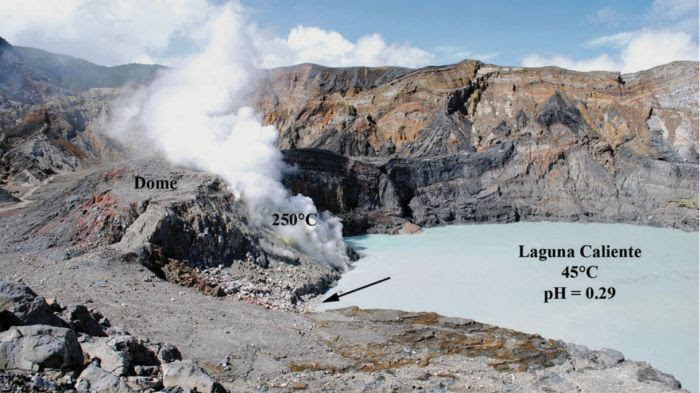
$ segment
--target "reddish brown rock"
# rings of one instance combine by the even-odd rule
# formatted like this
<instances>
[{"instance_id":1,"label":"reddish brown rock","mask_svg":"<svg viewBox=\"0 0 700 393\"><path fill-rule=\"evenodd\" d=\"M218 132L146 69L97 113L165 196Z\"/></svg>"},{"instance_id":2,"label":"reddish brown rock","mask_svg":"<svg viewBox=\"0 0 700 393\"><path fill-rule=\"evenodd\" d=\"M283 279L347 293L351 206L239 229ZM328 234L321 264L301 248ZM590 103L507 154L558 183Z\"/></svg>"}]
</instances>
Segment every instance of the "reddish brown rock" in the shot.
<instances>
[{"instance_id":1,"label":"reddish brown rock","mask_svg":"<svg viewBox=\"0 0 700 393\"><path fill-rule=\"evenodd\" d=\"M397 233L400 234L416 234L422 232L422 230L419 226L409 222L405 222L398 230Z\"/></svg>"},{"instance_id":2,"label":"reddish brown rock","mask_svg":"<svg viewBox=\"0 0 700 393\"><path fill-rule=\"evenodd\" d=\"M676 62L629 75L609 72L576 72L554 67L536 68L504 67L466 61L453 65L418 69L386 68L329 68L308 64L269 71L259 90L258 103L266 121L280 129L279 146L285 150L285 160L298 168L284 179L291 190L311 196L317 205L344 217L346 233L388 232L406 220L424 226L466 222L508 222L522 220L624 222L675 227L693 230L698 228L697 209L682 201L698 199L698 63ZM325 149L345 157L338 157L307 148Z\"/></svg>"}]
</instances>

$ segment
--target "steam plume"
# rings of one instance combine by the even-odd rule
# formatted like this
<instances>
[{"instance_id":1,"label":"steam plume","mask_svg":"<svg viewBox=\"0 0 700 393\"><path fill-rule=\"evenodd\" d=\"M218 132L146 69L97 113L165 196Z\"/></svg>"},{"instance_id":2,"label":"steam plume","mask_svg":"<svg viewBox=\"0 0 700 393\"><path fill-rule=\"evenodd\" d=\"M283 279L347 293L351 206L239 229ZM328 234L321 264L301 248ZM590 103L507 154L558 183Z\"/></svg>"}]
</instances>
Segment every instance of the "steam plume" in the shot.
<instances>
[{"instance_id":1,"label":"steam plume","mask_svg":"<svg viewBox=\"0 0 700 393\"><path fill-rule=\"evenodd\" d=\"M124 137L138 129L173 163L194 167L220 175L228 182L235 195L247 203L253 224L272 227L278 234L301 250L320 260L339 267L344 267L347 259L339 220L327 213L320 214L316 225L270 226L273 213L318 213L311 199L301 195L291 196L280 182L283 165L281 154L274 145L278 132L273 126L263 126L252 107L244 106L241 100L255 72L254 51L246 32L245 20L235 5L227 4L220 7L220 12L210 18L203 30L207 44L203 50L187 58L176 68L165 71L152 83L133 94L115 110L111 132L118 137Z\"/></svg>"}]
</instances>

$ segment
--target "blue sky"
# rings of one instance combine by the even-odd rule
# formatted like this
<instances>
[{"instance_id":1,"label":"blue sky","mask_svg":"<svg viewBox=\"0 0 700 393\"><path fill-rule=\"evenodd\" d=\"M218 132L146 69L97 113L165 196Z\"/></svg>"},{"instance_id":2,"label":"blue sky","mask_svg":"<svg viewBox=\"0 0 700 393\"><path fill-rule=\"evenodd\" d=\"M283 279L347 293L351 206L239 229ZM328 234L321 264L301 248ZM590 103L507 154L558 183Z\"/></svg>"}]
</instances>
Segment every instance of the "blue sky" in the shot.
<instances>
[{"instance_id":1,"label":"blue sky","mask_svg":"<svg viewBox=\"0 0 700 393\"><path fill-rule=\"evenodd\" d=\"M434 55L434 63L450 63L469 57L505 65L520 65L525 57L536 54L546 57L561 55L576 59L592 58L610 52L607 46L593 46L587 43L598 38L645 29L655 29L687 32L697 44L698 7L695 1L525 1L420 1L410 2L394 0L317 1L311 0L284 1L280 0L243 1L251 13L251 19L276 35L283 36L296 25L313 26L338 32L351 41L371 33L378 33L388 42L404 43L424 50Z\"/></svg>"},{"instance_id":2,"label":"blue sky","mask_svg":"<svg viewBox=\"0 0 700 393\"><path fill-rule=\"evenodd\" d=\"M468 58L504 65L527 66L555 65L580 70L635 71L676 60L698 60L698 0L592 1L468 1L446 0L421 1L375 0L334 1L306 0L67 0L52 2L37 0L2 0L0 4L0 34L14 44L37 47L87 59L100 64L111 65L134 62L174 65L205 46L207 27L225 7L234 7L238 16L236 33L250 42L248 55L258 66L267 68L309 62L333 66L371 66L394 65L412 67L451 63Z\"/></svg>"},{"instance_id":3,"label":"blue sky","mask_svg":"<svg viewBox=\"0 0 700 393\"><path fill-rule=\"evenodd\" d=\"M259 1L244 1L244 5L250 9L253 20L280 36L286 35L289 30L298 25L313 26L336 31L353 42L370 33L379 33L387 42L403 42L435 54L438 63L452 62L459 59L463 53L481 57L491 55L494 62L510 65L519 64L522 58L532 53L550 55L562 53L573 56L588 57L604 52L604 48L587 48L584 44L590 40L622 31L637 30L652 23L649 13L652 1L519 1L428 1L420 2L363 0L343 1L298 0L294 1L263 0Z\"/></svg>"}]
</instances>

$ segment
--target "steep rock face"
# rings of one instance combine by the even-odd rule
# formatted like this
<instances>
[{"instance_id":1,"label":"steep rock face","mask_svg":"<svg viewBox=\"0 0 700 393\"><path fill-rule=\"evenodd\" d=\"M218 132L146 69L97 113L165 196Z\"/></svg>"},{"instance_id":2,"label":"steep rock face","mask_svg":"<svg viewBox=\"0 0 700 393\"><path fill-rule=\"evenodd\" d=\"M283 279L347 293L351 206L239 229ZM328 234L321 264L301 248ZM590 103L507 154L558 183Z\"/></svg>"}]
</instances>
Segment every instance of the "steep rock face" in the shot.
<instances>
[{"instance_id":1,"label":"steep rock face","mask_svg":"<svg viewBox=\"0 0 700 393\"><path fill-rule=\"evenodd\" d=\"M493 190L485 190L482 177L500 169L514 157L515 151L513 144L501 144L485 152L418 159L395 158L382 162L347 158L324 150L302 149L284 151L285 160L293 165L284 178L285 185L294 192L301 192L311 197L320 208L340 213L344 220L344 230L346 234L394 231L407 219L424 226L453 222L478 221L491 221L504 222L517 220L517 210Z\"/></svg>"},{"instance_id":2,"label":"steep rock face","mask_svg":"<svg viewBox=\"0 0 700 393\"><path fill-rule=\"evenodd\" d=\"M349 156L390 156L415 157L484 149L507 139L542 147L565 148L572 144L604 143L614 150L627 143L640 155L677 162L698 162L698 65L694 62L676 62L634 74L599 72L581 73L553 67L539 68L519 68L485 65L476 61L465 61L454 65L413 70L397 68L329 68L308 64L269 71L259 88L258 102L267 123L276 125L280 132L280 148L318 147ZM664 155L664 151L677 153L674 157Z\"/></svg>"},{"instance_id":3,"label":"steep rock face","mask_svg":"<svg viewBox=\"0 0 700 393\"><path fill-rule=\"evenodd\" d=\"M332 69L308 64L268 72L256 101L264 114L264 120L280 129L279 146L284 149L322 148L346 157L345 161L326 155L329 165L313 163L319 153L297 150L285 154L286 161L297 169L288 172L285 181L294 191L312 196L319 204L343 216L348 224L347 233L394 230L396 224L407 220L423 226L462 222L541 220L624 222L697 229L698 145L698 63L677 62L634 74L600 72L582 73L551 67L534 69L491 66L470 60L453 65L412 70L393 68L364 68ZM505 159L486 159L486 170L478 157L487 157L500 150L509 152ZM388 179L399 176L400 168L411 167L405 181ZM354 190L359 180L371 186Z\"/></svg>"},{"instance_id":4,"label":"steep rock face","mask_svg":"<svg viewBox=\"0 0 700 393\"><path fill-rule=\"evenodd\" d=\"M104 67L73 57L51 53L38 49L13 46L0 38L0 183L11 183L8 188L16 188L22 185L35 185L54 174L88 167L100 161L111 161L124 158L123 149L98 130L104 130L111 103L127 86L145 83L153 79L158 71L164 67L135 64L112 67Z\"/></svg>"},{"instance_id":5,"label":"steep rock face","mask_svg":"<svg viewBox=\"0 0 700 393\"><path fill-rule=\"evenodd\" d=\"M109 110L109 103L117 97L120 89L93 89L74 96L57 96L39 104L21 104L0 110L0 182L7 183L9 189L29 185L35 185L55 174L87 168L100 162L117 160L125 157L124 148L103 133L96 131L105 126L104 119Z\"/></svg>"},{"instance_id":6,"label":"steep rock face","mask_svg":"<svg viewBox=\"0 0 700 393\"><path fill-rule=\"evenodd\" d=\"M546 220L624 222L697 229L698 181L698 65L692 62L677 62L634 74L574 72L553 67L533 69L494 66L466 60L454 65L416 69L391 67L335 69L308 64L262 72L254 98L266 122L280 129L279 147L283 149L323 149L344 156L352 162L341 174L333 168L333 156L316 157L329 160L324 165L308 161L318 152L286 153L287 161L298 169L286 175L285 183L296 191L313 197L318 204L346 218L346 233L395 230L402 222L430 225L464 222L505 222L517 220ZM129 72L94 65L71 58L3 43L0 64L5 79L0 84L0 185L11 194L26 199L24 194L54 175L89 168L97 164L126 159L125 149L101 132L110 113L110 103L123 92L123 84L147 82L158 69L133 66ZM502 149L509 152L507 159L487 163L488 168L471 169L469 162ZM371 177L374 185L350 200L340 200L358 193L353 182ZM420 182L400 180L404 170L409 177L424 176ZM73 68L86 70L82 80ZM354 172L376 166L373 173Z\"/></svg>"},{"instance_id":7,"label":"steep rock face","mask_svg":"<svg viewBox=\"0 0 700 393\"><path fill-rule=\"evenodd\" d=\"M611 175L582 148L572 151L554 164L544 178L538 178L527 172L527 165L518 162L517 151L512 143L503 143L483 152L416 159L397 158L383 161L344 157L328 151L301 149L283 151L290 168L284 176L284 184L292 190L312 197L318 206L340 215L344 221L344 232L348 235L368 232L395 233L403 222L412 222L421 226L430 226L454 223L507 222L530 220L621 222L667 226L690 230L697 229L697 203L693 196L697 183L697 166L690 164L677 164L640 157L624 149L616 157L619 168Z\"/></svg>"}]
</instances>

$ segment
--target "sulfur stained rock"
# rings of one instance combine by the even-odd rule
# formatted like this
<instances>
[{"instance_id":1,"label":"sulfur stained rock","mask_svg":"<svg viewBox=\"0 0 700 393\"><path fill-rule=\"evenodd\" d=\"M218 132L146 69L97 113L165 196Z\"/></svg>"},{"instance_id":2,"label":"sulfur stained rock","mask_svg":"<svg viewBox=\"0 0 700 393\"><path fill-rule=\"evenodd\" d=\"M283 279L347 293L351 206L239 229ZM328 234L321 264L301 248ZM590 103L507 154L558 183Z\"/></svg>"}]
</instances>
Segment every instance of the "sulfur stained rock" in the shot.
<instances>
[{"instance_id":1,"label":"sulfur stained rock","mask_svg":"<svg viewBox=\"0 0 700 393\"><path fill-rule=\"evenodd\" d=\"M398 229L397 234L416 234L421 232L422 231L420 227L419 226L409 222L407 222L402 224L400 228Z\"/></svg>"},{"instance_id":2,"label":"sulfur stained rock","mask_svg":"<svg viewBox=\"0 0 700 393\"><path fill-rule=\"evenodd\" d=\"M452 65L412 70L396 68L328 68L311 64L269 71L258 96L258 106L265 114L264 120L280 129L279 145L292 169L285 174L284 182L293 192L311 196L318 205L343 217L345 233L388 232L408 221L423 227L456 223L539 220L623 222L697 230L697 210L683 202L697 197L698 174L698 68L696 62L676 62L633 74L602 72L581 73L553 67L537 68L502 67L469 60ZM510 152L506 159L498 159L497 152L505 147ZM480 159L477 170L471 170Z\"/></svg>"}]
</instances>

